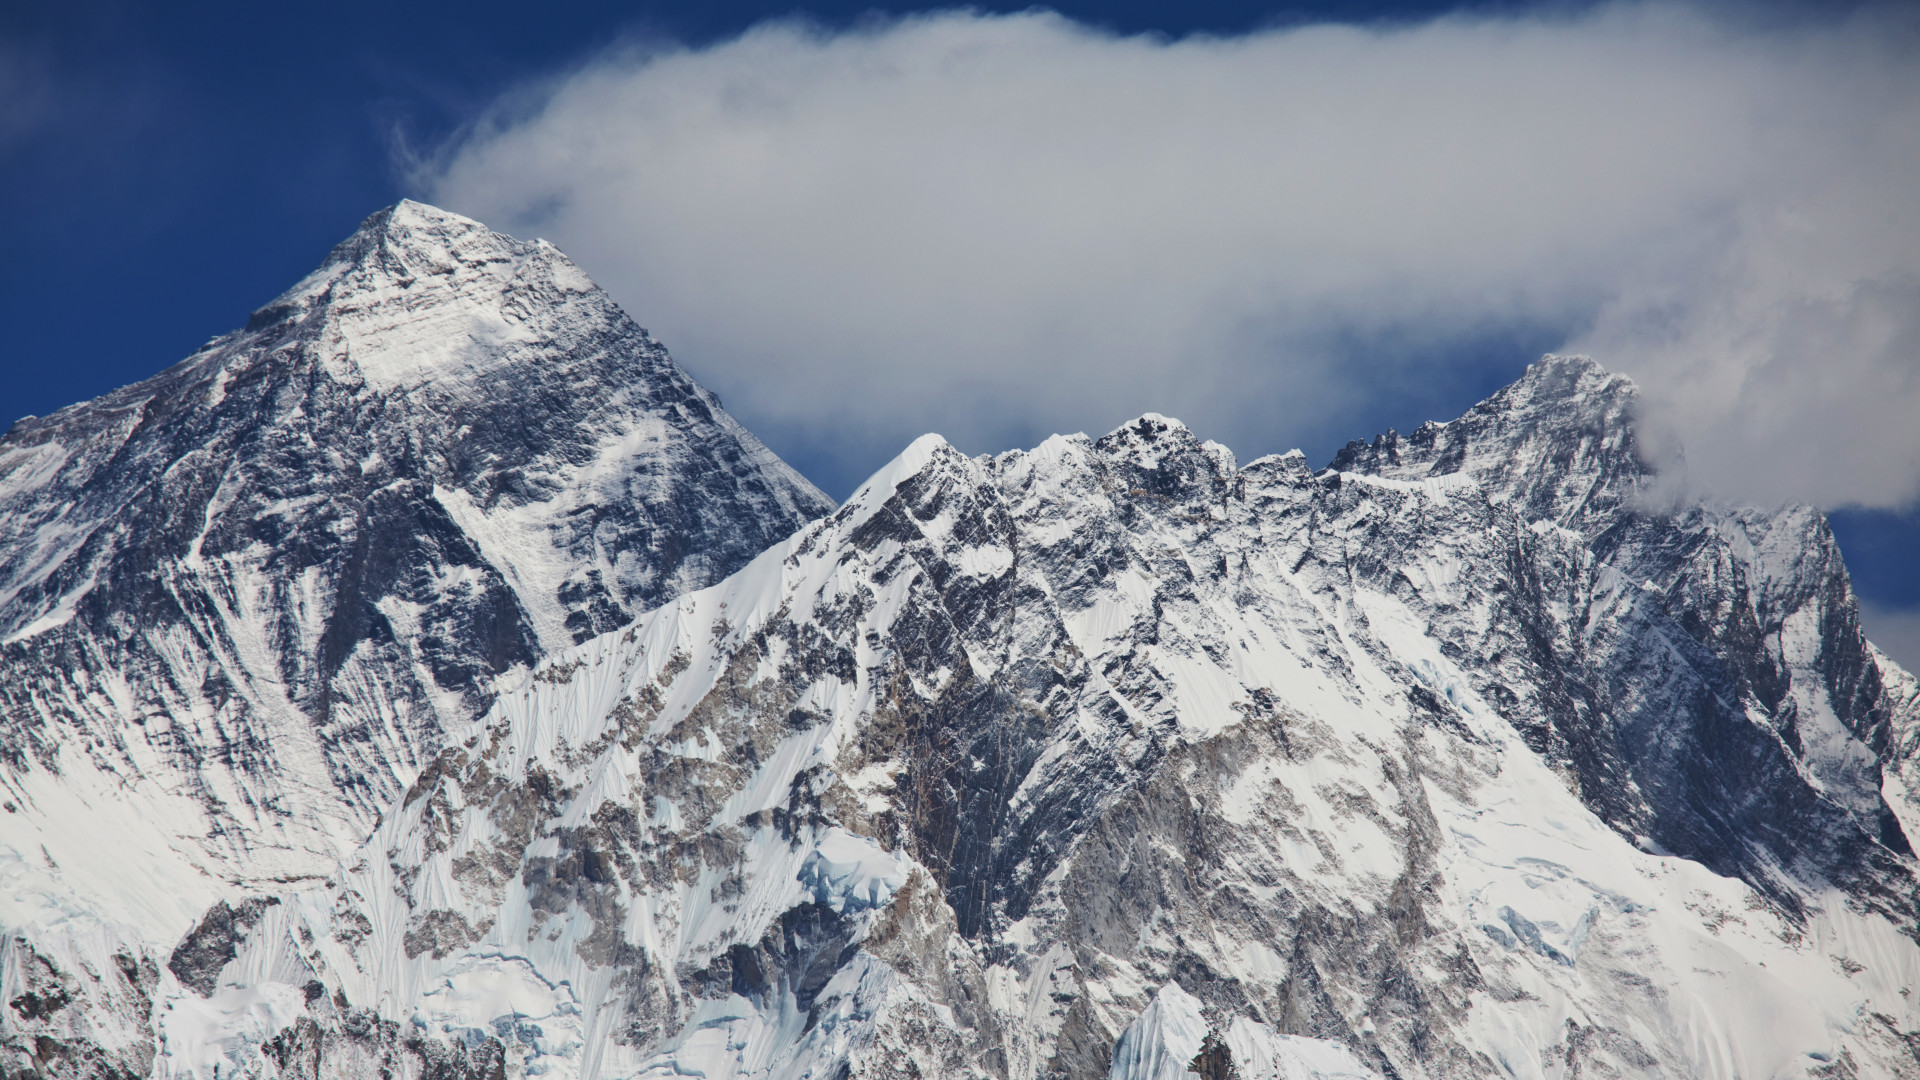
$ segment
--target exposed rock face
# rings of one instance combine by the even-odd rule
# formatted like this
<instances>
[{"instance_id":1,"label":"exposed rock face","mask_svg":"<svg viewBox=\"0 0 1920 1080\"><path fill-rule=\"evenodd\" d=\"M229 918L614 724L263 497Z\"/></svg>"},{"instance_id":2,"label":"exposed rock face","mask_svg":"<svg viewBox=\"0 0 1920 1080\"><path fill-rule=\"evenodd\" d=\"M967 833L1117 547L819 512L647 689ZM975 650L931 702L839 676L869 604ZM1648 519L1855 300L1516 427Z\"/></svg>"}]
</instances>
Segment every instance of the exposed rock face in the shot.
<instances>
[{"instance_id":1,"label":"exposed rock face","mask_svg":"<svg viewBox=\"0 0 1920 1080\"><path fill-rule=\"evenodd\" d=\"M204 997L214 993L220 971L235 958L238 944L257 923L266 908L279 903L278 898L248 898L235 907L224 901L215 902L201 921L172 950L167 966L180 983Z\"/></svg>"},{"instance_id":2,"label":"exposed rock face","mask_svg":"<svg viewBox=\"0 0 1920 1080\"><path fill-rule=\"evenodd\" d=\"M68 927L39 933L34 939L12 932L0 945L0 1073L7 1078L78 1077L133 1080L153 1074L160 1043L154 1028L155 999L161 995L162 974L151 958L103 927Z\"/></svg>"},{"instance_id":3,"label":"exposed rock face","mask_svg":"<svg viewBox=\"0 0 1920 1080\"><path fill-rule=\"evenodd\" d=\"M1405 438L1392 430L1370 442L1351 441L1328 466L1333 470L1410 480L1455 475L1471 476L1495 503L1503 505L1524 522L1545 521L1589 535L1631 515L1643 485L1653 475L1636 438L1633 423L1636 390L1631 382L1582 357L1549 357L1530 368L1525 377L1492 395L1454 422L1428 422Z\"/></svg>"},{"instance_id":4,"label":"exposed rock face","mask_svg":"<svg viewBox=\"0 0 1920 1080\"><path fill-rule=\"evenodd\" d=\"M1634 387L1584 358L1551 358L1456 422L1426 425L1405 440L1392 433L1342 450L1333 466L1406 481L1465 473L1477 479L1492 501L1524 520L1569 529L1588 547L1598 572L1615 572L1643 589L1640 605L1682 634L1673 641L1702 652L1703 696L1682 703L1648 691L1638 654L1650 639L1638 632L1616 642L1581 642L1594 676L1564 688L1567 694L1538 724L1522 729L1532 745L1578 777L1586 801L1618 828L1763 888L1776 867L1808 862L1816 875L1842 881L1882 860L1877 847L1857 848L1851 839L1862 830L1892 852L1911 853L1899 815L1916 828L1920 818L1902 799L1882 800L1882 761L1900 766L1891 744L1895 728L1912 720L1913 706L1885 685L1890 664L1869 654L1839 549L1822 515L1806 506L1769 511L1691 506L1659 513L1639 506L1635 493L1653 475L1640 461L1633 437ZM1839 810L1856 818L1857 831L1825 820ZM1813 783L1795 782L1794 771L1810 772ZM1791 887L1774 897L1791 904Z\"/></svg>"},{"instance_id":5,"label":"exposed rock face","mask_svg":"<svg viewBox=\"0 0 1920 1080\"><path fill-rule=\"evenodd\" d=\"M727 579L552 659L437 758L335 876L266 910L218 977L213 1004L319 986L315 1007L252 1014L223 1028L222 1068L266 1070L277 1040L340 1029L329 1008L406 1024L424 1047L499 1045L527 1070L553 1076L1342 1076L1920 1076L1913 805L1903 795L1916 736L1914 682L1860 640L1844 570L1817 513L1642 508L1629 385L1583 360L1550 358L1464 420L1354 449L1317 474L1296 453L1247 463L1152 414L1097 440L1059 436L1030 451L970 460L933 436L918 441L847 502ZM308 1036L341 1075L367 1075L363 1044Z\"/></svg>"}]
</instances>

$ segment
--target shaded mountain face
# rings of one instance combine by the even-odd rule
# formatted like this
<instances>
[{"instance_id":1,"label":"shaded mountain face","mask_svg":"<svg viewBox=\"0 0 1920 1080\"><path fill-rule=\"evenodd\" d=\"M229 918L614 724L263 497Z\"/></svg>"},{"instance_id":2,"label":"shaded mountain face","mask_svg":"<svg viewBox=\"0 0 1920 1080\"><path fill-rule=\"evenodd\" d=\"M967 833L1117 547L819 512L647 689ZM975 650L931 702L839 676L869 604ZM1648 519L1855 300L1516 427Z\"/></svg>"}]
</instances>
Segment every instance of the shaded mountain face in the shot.
<instances>
[{"instance_id":1,"label":"shaded mountain face","mask_svg":"<svg viewBox=\"0 0 1920 1080\"><path fill-rule=\"evenodd\" d=\"M1637 440L1633 420L1637 392L1630 381L1580 357L1549 357L1453 422L1428 422L1407 437L1392 430L1368 442L1351 441L1329 465L1330 470L1409 480L1455 475L1471 476L1494 501L1525 522L1544 521L1588 535L1633 517L1643 487L1655 476Z\"/></svg>"},{"instance_id":2,"label":"shaded mountain face","mask_svg":"<svg viewBox=\"0 0 1920 1080\"><path fill-rule=\"evenodd\" d=\"M1679 702L1648 692L1639 654L1592 654L1592 640L1569 643L1592 672L1561 687L1563 698L1521 730L1532 746L1573 776L1586 802L1618 829L1763 887L1775 868L1812 862L1817 875L1847 875L1857 853L1824 849L1835 831L1815 819L1841 808L1888 850L1910 855L1907 833L1920 819L1920 807L1908 798L1895 732L1911 725L1903 672L1873 651L1863 635L1843 560L1824 516L1811 508L1656 507L1644 497L1654 477L1634 439L1635 387L1584 358L1552 358L1452 423L1429 423L1405 439L1393 432L1343 449L1331 468L1404 481L1471 475L1494 504L1521 520L1570 532L1590 552L1596 574L1614 574L1642 588L1641 606L1657 609L1668 629L1659 644L1692 652L1704 680L1695 699Z\"/></svg>"},{"instance_id":3,"label":"shaded mountain face","mask_svg":"<svg viewBox=\"0 0 1920 1080\"><path fill-rule=\"evenodd\" d=\"M405 201L372 217L309 277L169 371L94 401L16 423L0 441L0 776L15 893L11 921L83 909L172 938L217 895L321 873L355 845L445 736L490 707L496 680L687 591L714 583L833 504L736 423L562 253L543 241L521 242L430 206Z\"/></svg>"},{"instance_id":4,"label":"shaded mountain face","mask_svg":"<svg viewBox=\"0 0 1920 1080\"><path fill-rule=\"evenodd\" d=\"M1920 1069L1911 757L1919 724L1913 680L1860 640L1844 571L1817 512L1645 508L1629 384L1578 358L1549 358L1463 420L1353 448L1317 473L1296 453L1246 463L1161 416L990 458L969 458L929 435L848 500L732 576L551 659L441 752L330 879L252 908L211 912L149 993L154 1068L198 1075L372 1076L389 1071L599 1077L1222 1077L1907 1076ZM71 1000L134 1001L132 977L61 984ZM99 1022L130 1046L144 1029Z\"/></svg>"}]
</instances>

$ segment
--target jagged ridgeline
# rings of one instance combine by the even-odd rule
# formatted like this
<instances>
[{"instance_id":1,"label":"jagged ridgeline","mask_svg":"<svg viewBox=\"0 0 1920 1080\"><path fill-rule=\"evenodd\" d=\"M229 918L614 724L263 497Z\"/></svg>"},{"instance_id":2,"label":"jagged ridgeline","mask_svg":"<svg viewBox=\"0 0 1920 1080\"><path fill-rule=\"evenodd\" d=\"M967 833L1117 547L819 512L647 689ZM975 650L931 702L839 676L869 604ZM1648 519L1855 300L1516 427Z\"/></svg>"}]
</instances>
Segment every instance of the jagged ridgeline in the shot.
<instances>
[{"instance_id":1,"label":"jagged ridgeline","mask_svg":"<svg viewBox=\"0 0 1920 1080\"><path fill-rule=\"evenodd\" d=\"M1657 504L1633 436L1634 388L1583 358L1548 358L1460 420L1352 445L1317 473L1298 453L1247 462L1154 414L1098 438L1056 437L1031 450L971 459L932 435L917 441L834 512L800 527L712 587L678 592L624 626L539 660L384 803L378 827L321 879L224 892L147 945L71 914L9 934L5 958L7 1068L36 1074L306 1077L1099 1078L1863 1077L1920 1075L1914 856L1920 689L1862 638L1844 566L1820 514ZM557 585L534 633L564 647L573 612ZM58 876L23 852L5 873ZM577 498L571 473L548 501Z\"/></svg>"}]
</instances>

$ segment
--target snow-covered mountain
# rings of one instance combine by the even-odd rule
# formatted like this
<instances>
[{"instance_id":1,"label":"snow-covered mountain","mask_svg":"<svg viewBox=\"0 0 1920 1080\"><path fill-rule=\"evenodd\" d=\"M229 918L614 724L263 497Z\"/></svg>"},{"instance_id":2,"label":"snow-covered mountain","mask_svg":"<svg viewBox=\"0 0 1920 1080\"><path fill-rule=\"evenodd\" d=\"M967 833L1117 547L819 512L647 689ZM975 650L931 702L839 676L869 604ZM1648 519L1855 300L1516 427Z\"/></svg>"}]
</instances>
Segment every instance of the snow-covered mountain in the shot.
<instances>
[{"instance_id":1,"label":"snow-covered mountain","mask_svg":"<svg viewBox=\"0 0 1920 1080\"><path fill-rule=\"evenodd\" d=\"M1633 387L1581 358L1548 358L1461 420L1351 446L1319 473L1297 453L1247 462L1154 414L1097 439L1058 436L1029 451L969 459L933 435L917 441L849 500L727 578L550 659L428 764L367 841L322 883L211 911L161 966L75 943L68 972L10 953L6 988L21 1032L145 1060L161 1076L1076 1077L1848 1077L1920 1075L1913 758L1920 728L1914 680L1863 642L1839 552L1818 513L1662 506L1633 439Z\"/></svg>"},{"instance_id":2,"label":"snow-covered mountain","mask_svg":"<svg viewBox=\"0 0 1920 1080\"><path fill-rule=\"evenodd\" d=\"M1633 385L1582 358L1549 357L1459 420L1351 444L1318 473L1297 453L1245 463L1164 416L983 459L923 437L837 509L736 424L559 252L411 202L374 216L319 272L158 378L8 431L0 458L0 1074L69 1077L932 1077L1309 1080L1349 1077L1920 1077L1920 881L1909 840L1920 827L1920 684L1864 641L1840 552L1819 513L1680 502L1635 442Z\"/></svg>"},{"instance_id":3,"label":"snow-covered mountain","mask_svg":"<svg viewBox=\"0 0 1920 1080\"><path fill-rule=\"evenodd\" d=\"M171 942L212 903L322 875L358 843L453 729L490 707L497 681L683 592L713 584L833 504L736 423L562 253L543 241L521 242L436 208L405 201L370 218L308 278L167 372L94 401L15 423L0 444L0 923L47 926L79 913Z\"/></svg>"}]
</instances>

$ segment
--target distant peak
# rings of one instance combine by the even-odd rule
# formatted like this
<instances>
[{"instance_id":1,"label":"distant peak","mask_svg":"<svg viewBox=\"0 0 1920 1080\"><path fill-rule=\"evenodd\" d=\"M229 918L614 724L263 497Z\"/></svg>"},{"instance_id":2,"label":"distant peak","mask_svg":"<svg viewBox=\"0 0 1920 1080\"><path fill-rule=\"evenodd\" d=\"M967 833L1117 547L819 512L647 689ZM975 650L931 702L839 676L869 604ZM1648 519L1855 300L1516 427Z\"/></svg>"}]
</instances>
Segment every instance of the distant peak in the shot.
<instances>
[{"instance_id":1,"label":"distant peak","mask_svg":"<svg viewBox=\"0 0 1920 1080\"><path fill-rule=\"evenodd\" d=\"M1610 387L1631 392L1638 389L1628 377L1615 375L1589 356L1575 354L1563 355L1549 353L1529 365L1524 374L1513 384L1511 389L1527 391L1527 396L1536 397L1545 392L1551 395L1565 395Z\"/></svg>"},{"instance_id":2,"label":"distant peak","mask_svg":"<svg viewBox=\"0 0 1920 1080\"><path fill-rule=\"evenodd\" d=\"M388 212L398 215L408 215L434 219L457 219L461 221L473 222L475 220L423 201L404 197L387 208Z\"/></svg>"},{"instance_id":3,"label":"distant peak","mask_svg":"<svg viewBox=\"0 0 1920 1080\"><path fill-rule=\"evenodd\" d=\"M1463 472L1481 483L1496 500L1508 504L1527 521L1546 520L1566 527L1585 528L1584 522L1610 523L1652 468L1640 460L1633 426L1638 389L1629 378L1610 372L1588 356L1547 354L1528 366L1520 378L1486 398L1455 421L1425 424L1407 436L1390 429L1370 442L1352 441L1335 456L1330 469L1410 481Z\"/></svg>"},{"instance_id":4,"label":"distant peak","mask_svg":"<svg viewBox=\"0 0 1920 1080\"><path fill-rule=\"evenodd\" d=\"M431 227L445 227L450 226L462 229L486 229L485 225L479 221L425 202L404 198L369 218L369 222L384 216L383 225L389 229L424 226Z\"/></svg>"},{"instance_id":5,"label":"distant peak","mask_svg":"<svg viewBox=\"0 0 1920 1080\"><path fill-rule=\"evenodd\" d=\"M1553 371L1565 373L1590 374L1606 378L1610 374L1606 369L1591 357L1583 354L1562 354L1546 353L1538 360L1528 366L1528 371Z\"/></svg>"},{"instance_id":6,"label":"distant peak","mask_svg":"<svg viewBox=\"0 0 1920 1080\"><path fill-rule=\"evenodd\" d=\"M482 222L429 204L410 199L402 199L366 218L351 236L336 248L335 255L351 258L382 249L395 247L408 249L447 248L483 237L502 246L514 244L513 238L492 231Z\"/></svg>"},{"instance_id":7,"label":"distant peak","mask_svg":"<svg viewBox=\"0 0 1920 1080\"><path fill-rule=\"evenodd\" d=\"M937 462L955 463L968 461L942 435L929 433L917 438L892 460L876 472L847 500L842 509L850 515L868 515L891 497L899 485L924 472Z\"/></svg>"},{"instance_id":8,"label":"distant peak","mask_svg":"<svg viewBox=\"0 0 1920 1080\"><path fill-rule=\"evenodd\" d=\"M1104 443L1121 440L1132 441L1153 441L1165 435L1176 433L1191 435L1190 429L1180 420L1154 412L1147 412L1134 419L1115 428L1100 440Z\"/></svg>"},{"instance_id":9,"label":"distant peak","mask_svg":"<svg viewBox=\"0 0 1920 1080\"><path fill-rule=\"evenodd\" d=\"M245 330L253 331L303 317L313 306L328 304L347 294L382 295L394 287L411 290L418 282L431 282L441 291L471 289L478 278L497 277L496 269L511 266L519 256L544 250L548 262L565 267L583 283L587 279L554 248L542 241L523 242L493 230L479 221L418 200L403 199L366 217L350 236L338 243L315 271L251 315ZM419 295L416 291L408 302L417 305Z\"/></svg>"}]
</instances>

